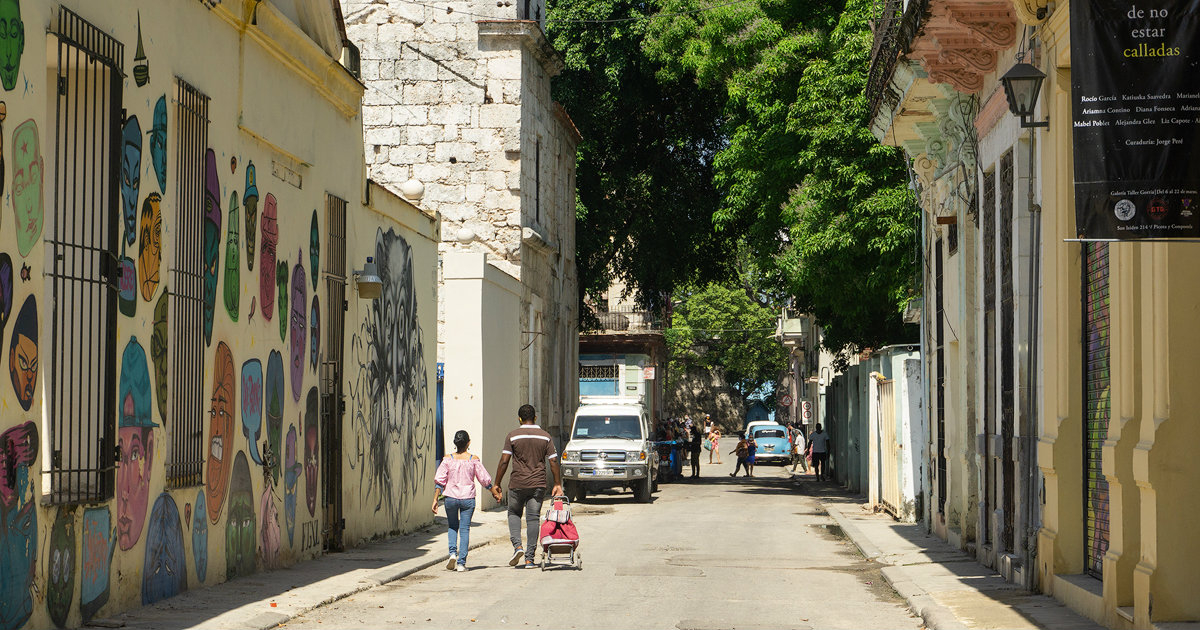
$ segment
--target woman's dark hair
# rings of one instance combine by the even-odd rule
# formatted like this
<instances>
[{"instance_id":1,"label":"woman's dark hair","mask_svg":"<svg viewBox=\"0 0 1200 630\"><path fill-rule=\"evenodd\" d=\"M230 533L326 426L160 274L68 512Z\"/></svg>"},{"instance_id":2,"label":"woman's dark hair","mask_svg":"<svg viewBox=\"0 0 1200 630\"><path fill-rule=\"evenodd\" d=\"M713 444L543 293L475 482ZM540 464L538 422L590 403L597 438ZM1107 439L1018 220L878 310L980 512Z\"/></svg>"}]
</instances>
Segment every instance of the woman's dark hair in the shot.
<instances>
[{"instance_id":1,"label":"woman's dark hair","mask_svg":"<svg viewBox=\"0 0 1200 630\"><path fill-rule=\"evenodd\" d=\"M453 443L459 452L461 453L466 451L470 438L468 432L464 430L460 430L455 433L453 440Z\"/></svg>"}]
</instances>

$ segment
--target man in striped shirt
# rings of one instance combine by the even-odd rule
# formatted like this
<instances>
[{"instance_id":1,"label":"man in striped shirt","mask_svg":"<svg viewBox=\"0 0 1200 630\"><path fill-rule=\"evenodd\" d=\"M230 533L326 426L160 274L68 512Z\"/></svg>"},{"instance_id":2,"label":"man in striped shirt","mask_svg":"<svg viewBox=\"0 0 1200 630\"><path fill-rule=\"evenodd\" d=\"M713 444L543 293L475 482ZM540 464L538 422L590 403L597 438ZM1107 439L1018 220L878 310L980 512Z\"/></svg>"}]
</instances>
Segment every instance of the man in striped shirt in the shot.
<instances>
[{"instance_id":1,"label":"man in striped shirt","mask_svg":"<svg viewBox=\"0 0 1200 630\"><path fill-rule=\"evenodd\" d=\"M525 404L520 407L518 414L521 425L506 436L492 491L494 498L499 502L502 496L500 488L511 460L513 472L508 491L508 518L510 537L514 550L509 566L517 566L524 557L524 568L533 568L537 545L540 513L546 487L546 462L548 461L555 480L553 495L562 495L562 481L558 455L550 435L536 424L536 414L533 405ZM522 547L520 528L522 509L526 520L526 546Z\"/></svg>"}]
</instances>

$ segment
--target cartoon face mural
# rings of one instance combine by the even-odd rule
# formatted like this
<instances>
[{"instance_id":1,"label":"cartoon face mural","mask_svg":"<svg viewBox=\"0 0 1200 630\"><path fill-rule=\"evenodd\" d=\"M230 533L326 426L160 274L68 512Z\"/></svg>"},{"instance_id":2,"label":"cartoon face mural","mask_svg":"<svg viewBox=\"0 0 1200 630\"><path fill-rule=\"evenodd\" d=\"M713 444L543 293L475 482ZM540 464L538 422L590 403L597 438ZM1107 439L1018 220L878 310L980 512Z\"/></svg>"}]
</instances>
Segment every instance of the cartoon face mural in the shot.
<instances>
[{"instance_id":1,"label":"cartoon face mural","mask_svg":"<svg viewBox=\"0 0 1200 630\"><path fill-rule=\"evenodd\" d=\"M142 575L142 605L153 603L179 594L187 589L186 563L180 517L175 501L169 494L164 492L158 496L152 510L147 534L146 549Z\"/></svg>"},{"instance_id":2,"label":"cartoon face mural","mask_svg":"<svg viewBox=\"0 0 1200 630\"><path fill-rule=\"evenodd\" d=\"M229 512L226 524L226 557L227 579L254 573L256 559L255 550L256 518L249 469L245 454L239 451L235 456L229 490Z\"/></svg>"},{"instance_id":3,"label":"cartoon face mural","mask_svg":"<svg viewBox=\"0 0 1200 630\"><path fill-rule=\"evenodd\" d=\"M109 595L110 566L115 545L112 539L111 515L108 507L101 507L84 510L81 530L83 539L80 560L81 567L80 606L83 622L88 622L107 603Z\"/></svg>"},{"instance_id":4,"label":"cartoon face mural","mask_svg":"<svg viewBox=\"0 0 1200 630\"><path fill-rule=\"evenodd\" d=\"M277 264L276 278L277 288L277 302L279 311L278 325L279 323L280 340L285 342L288 323L288 294L289 268L286 260L280 260Z\"/></svg>"},{"instance_id":5,"label":"cartoon face mural","mask_svg":"<svg viewBox=\"0 0 1200 630\"><path fill-rule=\"evenodd\" d=\"M262 311L264 320L270 321L275 307L276 273L276 248L278 241L278 232L276 199L272 194L268 193L265 198L261 222L262 240L260 270L260 285L259 306Z\"/></svg>"},{"instance_id":6,"label":"cartoon face mural","mask_svg":"<svg viewBox=\"0 0 1200 630\"><path fill-rule=\"evenodd\" d=\"M29 468L33 464L39 449L38 436L34 422L27 422L4 431L0 436L0 497L0 567L3 571L3 578L0 582L0 628L19 628L30 618L33 606L32 593L36 561L37 539L37 514L33 483L30 479Z\"/></svg>"},{"instance_id":7,"label":"cartoon face mural","mask_svg":"<svg viewBox=\"0 0 1200 630\"><path fill-rule=\"evenodd\" d=\"M263 375L261 363L258 359L251 359L243 363L241 371L241 413L242 431L247 439L250 455L255 464L259 465L263 464L262 458L259 452L259 441L262 433L263 393Z\"/></svg>"},{"instance_id":8,"label":"cartoon face mural","mask_svg":"<svg viewBox=\"0 0 1200 630\"><path fill-rule=\"evenodd\" d=\"M21 17L20 5L18 0L0 0L0 81L3 85L5 90L11 91L15 88L25 41L24 36L24 24Z\"/></svg>"},{"instance_id":9,"label":"cartoon face mural","mask_svg":"<svg viewBox=\"0 0 1200 630\"><path fill-rule=\"evenodd\" d=\"M292 286L290 318L291 363L290 367L291 385L294 401L299 402L301 395L305 364L305 352L307 340L307 287L304 268L298 262L293 269L291 282Z\"/></svg>"},{"instance_id":10,"label":"cartoon face mural","mask_svg":"<svg viewBox=\"0 0 1200 630\"><path fill-rule=\"evenodd\" d=\"M160 282L161 244L162 228L161 205L161 194L152 191L142 205L139 227L140 238L139 242L138 275L141 279L140 285L142 298L146 301L150 301Z\"/></svg>"},{"instance_id":11,"label":"cartoon face mural","mask_svg":"<svg viewBox=\"0 0 1200 630\"><path fill-rule=\"evenodd\" d=\"M159 186L160 192L165 193L167 169L167 108L165 94L157 100L154 108L152 129L149 133L149 145L152 163Z\"/></svg>"},{"instance_id":12,"label":"cartoon face mural","mask_svg":"<svg viewBox=\"0 0 1200 630\"><path fill-rule=\"evenodd\" d=\"M316 516L318 469L318 406L319 400L317 388L313 387L308 390L304 419L304 437L305 441L304 464L306 503L310 516Z\"/></svg>"},{"instance_id":13,"label":"cartoon face mural","mask_svg":"<svg viewBox=\"0 0 1200 630\"><path fill-rule=\"evenodd\" d=\"M120 271L118 301L118 308L120 313L128 317L133 317L136 313L138 288L137 269L134 261L127 256L122 256L119 262Z\"/></svg>"},{"instance_id":14,"label":"cartoon face mural","mask_svg":"<svg viewBox=\"0 0 1200 630\"><path fill-rule=\"evenodd\" d=\"M310 230L310 267L312 287L315 293L317 288L319 268L320 245L319 240L319 223L316 209L314 209L312 215Z\"/></svg>"},{"instance_id":15,"label":"cartoon face mural","mask_svg":"<svg viewBox=\"0 0 1200 630\"><path fill-rule=\"evenodd\" d=\"M251 272L254 268L255 250L257 233L258 211L258 190L256 186L256 175L254 163L250 161L247 165L245 179L245 189L243 199L243 203L245 210L245 236L247 268Z\"/></svg>"},{"instance_id":16,"label":"cartoon face mural","mask_svg":"<svg viewBox=\"0 0 1200 630\"><path fill-rule=\"evenodd\" d=\"M167 293L165 289L157 301L154 312L154 319L152 336L150 348L152 362L154 367L155 389L155 396L160 418L166 423L167 372L168 332L167 322L168 318L168 304Z\"/></svg>"},{"instance_id":17,"label":"cartoon face mural","mask_svg":"<svg viewBox=\"0 0 1200 630\"><path fill-rule=\"evenodd\" d=\"M124 222L125 240L128 245L132 245L136 238L136 208L139 195L141 168L142 142L142 131L136 116L130 116L123 127L122 134L121 163L121 182L122 210Z\"/></svg>"},{"instance_id":18,"label":"cartoon face mural","mask_svg":"<svg viewBox=\"0 0 1200 630\"><path fill-rule=\"evenodd\" d=\"M240 298L240 272L239 261L240 251L239 246L238 197L235 190L230 197L227 221L228 226L227 235L223 290L224 304L232 322L238 322Z\"/></svg>"},{"instance_id":19,"label":"cartoon face mural","mask_svg":"<svg viewBox=\"0 0 1200 630\"><path fill-rule=\"evenodd\" d=\"M260 498L259 511L262 519L260 529L262 557L264 568L269 569L279 568L278 555L281 542L281 536L277 510L274 500L274 484L268 479L264 484L264 490Z\"/></svg>"},{"instance_id":20,"label":"cartoon face mural","mask_svg":"<svg viewBox=\"0 0 1200 630\"><path fill-rule=\"evenodd\" d=\"M29 411L35 394L38 371L38 319L35 298L31 295L26 298L17 316L11 337L9 357L11 381L19 403L24 411Z\"/></svg>"},{"instance_id":21,"label":"cartoon face mural","mask_svg":"<svg viewBox=\"0 0 1200 630\"><path fill-rule=\"evenodd\" d=\"M205 344L210 346L216 295L218 256L222 217L219 199L220 191L215 154L212 149L207 149L205 161L205 192L203 248L203 270L204 332Z\"/></svg>"},{"instance_id":22,"label":"cartoon face mural","mask_svg":"<svg viewBox=\"0 0 1200 630\"><path fill-rule=\"evenodd\" d=\"M288 536L289 545L294 543L295 522L297 499L298 480L302 469L301 465L297 460L297 433L295 425L290 425L285 442L284 475L284 511L286 528Z\"/></svg>"},{"instance_id":23,"label":"cartoon face mural","mask_svg":"<svg viewBox=\"0 0 1200 630\"><path fill-rule=\"evenodd\" d=\"M74 593L77 553L75 527L75 507L60 506L51 530L48 563L46 571L47 585L47 609L54 624L59 627L65 627Z\"/></svg>"},{"instance_id":24,"label":"cartoon face mural","mask_svg":"<svg viewBox=\"0 0 1200 630\"><path fill-rule=\"evenodd\" d=\"M13 283L14 281L12 260L7 253L0 253L0 339L3 339L3 335L12 310L13 300Z\"/></svg>"},{"instance_id":25,"label":"cartoon face mural","mask_svg":"<svg viewBox=\"0 0 1200 630\"><path fill-rule=\"evenodd\" d=\"M203 583L206 579L208 552L208 522L206 518L206 503L204 491L200 490L197 494L195 505L191 518L192 544L194 565L198 582Z\"/></svg>"},{"instance_id":26,"label":"cartoon face mural","mask_svg":"<svg viewBox=\"0 0 1200 630\"><path fill-rule=\"evenodd\" d=\"M36 123L31 118L18 126L12 136L14 166L12 199L16 231L18 250L22 257L27 256L41 235L43 223L44 193L43 189L44 165L40 149L39 135ZM10 0L0 0L1 4Z\"/></svg>"},{"instance_id":27,"label":"cartoon face mural","mask_svg":"<svg viewBox=\"0 0 1200 630\"><path fill-rule=\"evenodd\" d=\"M122 355L118 405L119 409L118 438L121 456L117 469L117 524L118 544L122 550L130 550L139 539L145 522L154 452L154 440L152 414L150 398L151 394L148 368L144 350L136 338L131 338Z\"/></svg>"},{"instance_id":28,"label":"cartoon face mural","mask_svg":"<svg viewBox=\"0 0 1200 630\"><path fill-rule=\"evenodd\" d=\"M268 439L271 465L274 480L278 484L279 476L279 465L281 453L282 424L285 399L283 363L281 353L277 351L271 351L269 355L264 390L264 397L267 420L267 435Z\"/></svg>"},{"instance_id":29,"label":"cartoon face mural","mask_svg":"<svg viewBox=\"0 0 1200 630\"><path fill-rule=\"evenodd\" d=\"M320 344L320 312L318 295L314 294L309 318L310 336L310 366L315 373L319 364Z\"/></svg>"},{"instance_id":30,"label":"cartoon face mural","mask_svg":"<svg viewBox=\"0 0 1200 630\"><path fill-rule=\"evenodd\" d=\"M224 502L229 481L229 472L233 454L233 426L235 403L235 378L233 360L229 347L223 342L219 342L216 353L215 360L212 395L210 410L211 420L209 438L209 452L207 460L206 487L207 509L210 521L214 524L218 522Z\"/></svg>"}]
</instances>

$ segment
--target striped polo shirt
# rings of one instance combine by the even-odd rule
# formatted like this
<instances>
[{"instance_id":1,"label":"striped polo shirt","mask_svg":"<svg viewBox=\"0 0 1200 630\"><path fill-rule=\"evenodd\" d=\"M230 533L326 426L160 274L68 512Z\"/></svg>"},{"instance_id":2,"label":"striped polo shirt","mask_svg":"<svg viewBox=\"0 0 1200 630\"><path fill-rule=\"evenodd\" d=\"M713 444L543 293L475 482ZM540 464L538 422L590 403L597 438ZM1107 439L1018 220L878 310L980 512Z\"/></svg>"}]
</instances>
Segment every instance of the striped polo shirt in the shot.
<instances>
[{"instance_id":1,"label":"striped polo shirt","mask_svg":"<svg viewBox=\"0 0 1200 630\"><path fill-rule=\"evenodd\" d=\"M557 453L550 434L535 424L523 424L506 436L502 452L511 456L512 475L509 484L509 489L524 489L543 488L546 484L546 461L557 457Z\"/></svg>"}]
</instances>

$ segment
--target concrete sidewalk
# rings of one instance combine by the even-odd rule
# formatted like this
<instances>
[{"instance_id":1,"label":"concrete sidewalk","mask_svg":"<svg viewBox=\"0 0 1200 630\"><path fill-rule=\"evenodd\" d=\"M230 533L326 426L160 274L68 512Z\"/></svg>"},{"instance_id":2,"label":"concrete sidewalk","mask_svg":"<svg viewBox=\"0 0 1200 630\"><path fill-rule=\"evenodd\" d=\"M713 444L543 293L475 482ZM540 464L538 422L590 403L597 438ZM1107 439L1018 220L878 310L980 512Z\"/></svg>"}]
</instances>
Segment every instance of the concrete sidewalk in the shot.
<instances>
[{"instance_id":1,"label":"concrete sidewalk","mask_svg":"<svg viewBox=\"0 0 1200 630\"><path fill-rule=\"evenodd\" d=\"M86 625L96 627L241 629L263 630L274 627L316 608L446 562L448 557L445 512L441 508L435 523L413 533L326 555L284 569L257 573L212 586L195 588L172 598L109 618L94 620ZM506 510L499 508L487 511L477 510L472 521L469 565L506 564L510 557Z\"/></svg>"},{"instance_id":2,"label":"concrete sidewalk","mask_svg":"<svg viewBox=\"0 0 1200 630\"><path fill-rule=\"evenodd\" d=\"M920 524L898 523L888 515L875 513L862 501L839 492L831 492L833 485L801 481L801 489L821 498L825 509L867 559L885 565L881 571L887 581L909 604L914 613L920 615L931 630L956 630L982 628L1028 629L1045 628L1077 630L1104 630L1101 626L1077 614L1049 596L1030 593L1018 585L1007 582L997 573L979 563L971 556L940 539L926 533Z\"/></svg>"}]
</instances>

